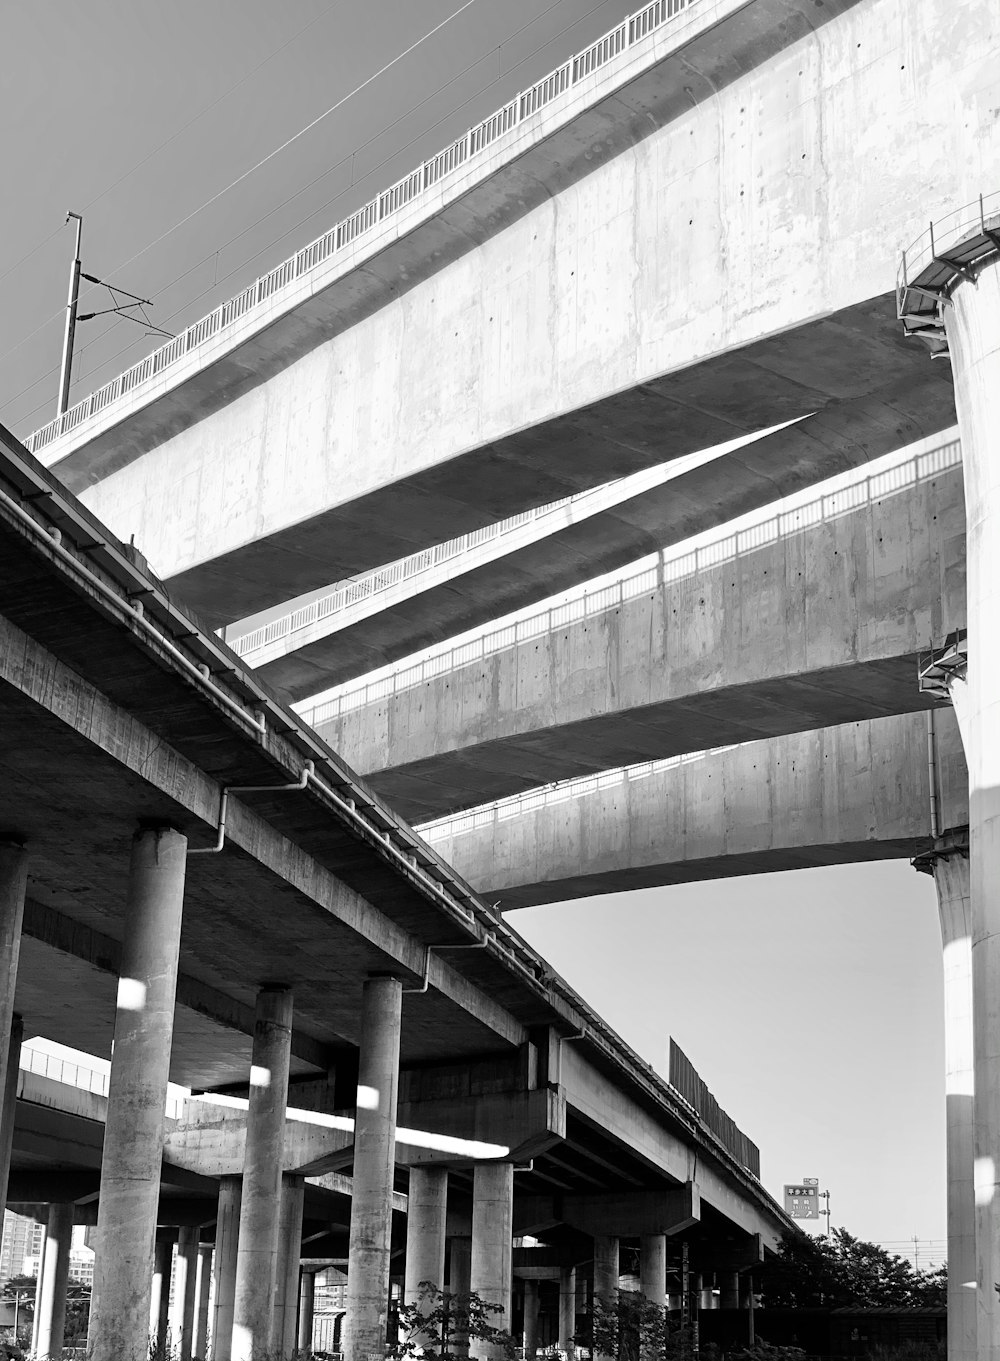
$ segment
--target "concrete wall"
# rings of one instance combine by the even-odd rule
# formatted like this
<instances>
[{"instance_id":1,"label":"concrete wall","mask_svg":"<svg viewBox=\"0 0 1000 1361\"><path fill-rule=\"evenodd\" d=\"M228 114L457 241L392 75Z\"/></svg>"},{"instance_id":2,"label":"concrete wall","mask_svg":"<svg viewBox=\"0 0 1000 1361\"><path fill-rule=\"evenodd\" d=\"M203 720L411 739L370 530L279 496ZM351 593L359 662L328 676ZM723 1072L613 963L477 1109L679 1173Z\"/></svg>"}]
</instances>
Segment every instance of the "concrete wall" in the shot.
<instances>
[{"instance_id":1,"label":"concrete wall","mask_svg":"<svg viewBox=\"0 0 1000 1361\"><path fill-rule=\"evenodd\" d=\"M931 842L926 716L921 712L769 739L676 760L664 768L640 767L465 815L424 831L426 838L476 887L507 910L536 903L665 884L874 859L912 857ZM940 828L968 823L968 773L953 711L935 713Z\"/></svg>"},{"instance_id":2,"label":"concrete wall","mask_svg":"<svg viewBox=\"0 0 1000 1361\"><path fill-rule=\"evenodd\" d=\"M319 725L320 734L405 815L425 818L563 778L710 747L912 710L928 703L916 688L916 654L964 620L964 504L961 469L956 466L918 481L919 462L792 512L684 557L672 555L624 578L621 594L611 590L521 626L521 640Z\"/></svg>"},{"instance_id":3,"label":"concrete wall","mask_svg":"<svg viewBox=\"0 0 1000 1361\"><path fill-rule=\"evenodd\" d=\"M154 567L215 619L232 618L369 563L374 544L384 559L518 508L752 428L868 392L884 383L898 356L913 354L894 336L890 301L899 250L927 221L990 186L1000 151L1000 39L993 0L966 0L959 9L907 0L865 0L612 159L360 323L85 493L86 503L126 540L132 533ZM871 298L879 307L793 340L783 333ZM664 387L657 382L711 356L724 356L712 370ZM775 339L748 367L733 352L765 336ZM282 569L251 544L280 535ZM390 504L365 500L390 483L401 492ZM526 436L508 457L497 446L515 430ZM601 408L596 432L583 408L628 393ZM582 412L547 435L542 423ZM225 563L198 576L193 569L227 556ZM928 366L926 383L946 382ZM349 533L342 509L354 502ZM388 521L397 552L386 551Z\"/></svg>"}]
</instances>

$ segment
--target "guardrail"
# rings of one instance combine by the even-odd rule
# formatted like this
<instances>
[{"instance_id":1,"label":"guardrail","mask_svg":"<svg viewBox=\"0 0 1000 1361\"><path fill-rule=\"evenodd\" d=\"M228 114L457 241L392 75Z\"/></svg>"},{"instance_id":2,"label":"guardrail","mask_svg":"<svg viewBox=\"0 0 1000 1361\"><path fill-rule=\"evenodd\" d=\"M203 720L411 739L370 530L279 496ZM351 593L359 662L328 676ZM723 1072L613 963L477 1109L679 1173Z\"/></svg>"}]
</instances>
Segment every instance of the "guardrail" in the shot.
<instances>
[{"instance_id":1,"label":"guardrail","mask_svg":"<svg viewBox=\"0 0 1000 1361\"><path fill-rule=\"evenodd\" d=\"M229 643L237 654L248 659L256 652L338 613L358 605L400 584L470 552L509 533L554 514L572 503L592 494L588 492L558 500L483 527L460 537L395 561L338 585L332 592ZM595 491L605 491L605 485Z\"/></svg>"},{"instance_id":2,"label":"guardrail","mask_svg":"<svg viewBox=\"0 0 1000 1361\"><path fill-rule=\"evenodd\" d=\"M346 218L167 343L27 437L24 444L34 454L166 370L253 310L278 296L300 279L382 222L387 221L464 164L477 157L522 122L562 97L565 92L692 6L697 0L653 0L556 70L546 76Z\"/></svg>"},{"instance_id":3,"label":"guardrail","mask_svg":"<svg viewBox=\"0 0 1000 1361\"><path fill-rule=\"evenodd\" d=\"M109 1085L109 1074L36 1050L22 1047L19 1059L19 1067L24 1071L102 1096L107 1097ZM167 1097L166 1112L168 1118L181 1118L185 1098Z\"/></svg>"},{"instance_id":4,"label":"guardrail","mask_svg":"<svg viewBox=\"0 0 1000 1361\"><path fill-rule=\"evenodd\" d=\"M741 530L718 529L714 538L698 536L693 546L680 545L674 552L651 555L634 564L616 580L597 589L586 588L565 602L484 632L456 647L444 642L419 660L371 680L347 681L310 707L295 705L296 712L313 728L357 709L375 703L508 649L551 633L579 621L625 605L629 601L825 521L829 521L876 500L883 499L961 463L961 444L953 439L875 474L863 467L851 471L858 479L801 504L796 498L790 508L776 512L770 507L762 508L760 520Z\"/></svg>"},{"instance_id":5,"label":"guardrail","mask_svg":"<svg viewBox=\"0 0 1000 1361\"><path fill-rule=\"evenodd\" d=\"M955 286L963 280L974 281L980 269L1000 253L1000 190L954 210L944 218L929 223L927 229L902 252L896 283L897 316L902 323L905 335L929 341L932 356L949 353L942 308Z\"/></svg>"}]
</instances>

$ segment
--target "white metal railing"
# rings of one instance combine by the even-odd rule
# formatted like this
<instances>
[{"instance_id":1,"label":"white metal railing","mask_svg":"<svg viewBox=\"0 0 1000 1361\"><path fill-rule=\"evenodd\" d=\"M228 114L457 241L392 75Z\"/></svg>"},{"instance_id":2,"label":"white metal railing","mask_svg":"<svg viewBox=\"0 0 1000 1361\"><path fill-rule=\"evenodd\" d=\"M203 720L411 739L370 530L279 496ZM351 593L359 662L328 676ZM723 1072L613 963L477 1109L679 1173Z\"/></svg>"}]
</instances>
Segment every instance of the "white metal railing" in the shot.
<instances>
[{"instance_id":1,"label":"white metal railing","mask_svg":"<svg viewBox=\"0 0 1000 1361\"><path fill-rule=\"evenodd\" d=\"M24 1071L102 1096L108 1096L109 1074L95 1070L80 1064L40 1051L28 1048L21 1048L18 1066ZM166 1104L166 1113L169 1118L180 1118L184 1104L184 1098L168 1096Z\"/></svg>"},{"instance_id":2,"label":"white metal railing","mask_svg":"<svg viewBox=\"0 0 1000 1361\"><path fill-rule=\"evenodd\" d=\"M302 277L422 195L473 157L478 156L520 123L563 96L565 92L692 6L697 0L653 0L579 54L536 83L395 184L215 310L186 328L183 332L25 439L29 452L36 453L187 356L255 308L283 293Z\"/></svg>"},{"instance_id":3,"label":"white metal railing","mask_svg":"<svg viewBox=\"0 0 1000 1361\"><path fill-rule=\"evenodd\" d=\"M962 463L959 440L951 439L874 474L864 468L851 470L857 481L845 482L807 502L797 493L788 509L762 508L760 519L734 532L726 526L676 548L641 559L613 581L595 588L586 585L570 599L526 617L516 618L452 647L443 642L418 660L372 679L347 681L310 706L296 705L296 711L313 728L456 670L588 618L623 607L627 602L818 524L832 521L862 506L886 498Z\"/></svg>"},{"instance_id":4,"label":"white metal railing","mask_svg":"<svg viewBox=\"0 0 1000 1361\"><path fill-rule=\"evenodd\" d=\"M330 593L242 636L229 644L241 657L251 658L255 652L362 603L406 581L411 580L517 530L556 514L570 504L605 490L607 483L600 488L544 505L483 527L460 537L400 559L340 584Z\"/></svg>"}]
</instances>

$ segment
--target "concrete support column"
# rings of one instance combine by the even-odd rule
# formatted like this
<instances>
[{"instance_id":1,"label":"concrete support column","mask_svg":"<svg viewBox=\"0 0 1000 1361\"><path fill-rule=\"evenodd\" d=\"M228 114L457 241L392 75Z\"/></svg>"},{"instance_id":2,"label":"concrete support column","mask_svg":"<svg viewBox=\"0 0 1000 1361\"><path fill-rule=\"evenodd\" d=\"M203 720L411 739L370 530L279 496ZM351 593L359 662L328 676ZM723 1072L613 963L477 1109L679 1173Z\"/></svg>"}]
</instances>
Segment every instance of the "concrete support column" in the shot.
<instances>
[{"instance_id":1,"label":"concrete support column","mask_svg":"<svg viewBox=\"0 0 1000 1361\"><path fill-rule=\"evenodd\" d=\"M0 1221L5 1207L15 1118L20 1056L24 1029L22 1017L15 1013L12 1018L8 1044L4 1047L6 1058L2 1089L2 1105L0 1109L0 1197ZM4 1043L0 1037L0 1047Z\"/></svg>"},{"instance_id":2,"label":"concrete support column","mask_svg":"<svg viewBox=\"0 0 1000 1361\"><path fill-rule=\"evenodd\" d=\"M968 854L958 845L935 857L933 865L943 946L945 1028L947 1167L948 1306L947 1334L949 1355L965 1361L976 1355L977 1337L975 1200L973 995L970 896L970 868Z\"/></svg>"},{"instance_id":3,"label":"concrete support column","mask_svg":"<svg viewBox=\"0 0 1000 1361\"><path fill-rule=\"evenodd\" d=\"M720 1308L727 1310L737 1310L740 1306L740 1278L738 1272L722 1272L721 1277L721 1285Z\"/></svg>"},{"instance_id":4,"label":"concrete support column","mask_svg":"<svg viewBox=\"0 0 1000 1361\"><path fill-rule=\"evenodd\" d=\"M305 1353L312 1350L315 1300L315 1272L302 1270L299 1291L299 1305L297 1335L297 1345L299 1350Z\"/></svg>"},{"instance_id":5,"label":"concrete support column","mask_svg":"<svg viewBox=\"0 0 1000 1361\"><path fill-rule=\"evenodd\" d=\"M36 1331L35 1352L38 1358L61 1358L65 1325L66 1303L74 1213L73 1203L52 1203L49 1208L44 1244L41 1277L36 1306Z\"/></svg>"},{"instance_id":6,"label":"concrete support column","mask_svg":"<svg viewBox=\"0 0 1000 1361\"><path fill-rule=\"evenodd\" d=\"M523 1321L522 1344L524 1355L524 1361L533 1361L538 1344L539 1290L539 1284L537 1280L527 1279L523 1281Z\"/></svg>"},{"instance_id":7,"label":"concrete support column","mask_svg":"<svg viewBox=\"0 0 1000 1361\"><path fill-rule=\"evenodd\" d=\"M594 1238L594 1257L593 1261L594 1277L594 1295L602 1297L606 1303L613 1303L617 1298L619 1275L619 1241L617 1237L602 1236Z\"/></svg>"},{"instance_id":8,"label":"concrete support column","mask_svg":"<svg viewBox=\"0 0 1000 1361\"><path fill-rule=\"evenodd\" d=\"M293 1003L291 988L267 985L258 994L256 1006L235 1286L231 1354L232 1361L253 1361L270 1346L278 1247L281 1177L287 1100Z\"/></svg>"},{"instance_id":9,"label":"concrete support column","mask_svg":"<svg viewBox=\"0 0 1000 1361\"><path fill-rule=\"evenodd\" d=\"M213 1249L211 1243L200 1243L198 1251L195 1294L196 1300L194 1338L194 1355L202 1361L208 1356L208 1349L210 1314L210 1300L212 1276L212 1261Z\"/></svg>"},{"instance_id":10,"label":"concrete support column","mask_svg":"<svg viewBox=\"0 0 1000 1361\"><path fill-rule=\"evenodd\" d=\"M0 842L0 1091L3 1095L3 1108L0 1123L0 1211L5 1207L13 1129L13 1108L15 1103L20 1047L23 1030L19 1017L15 1025L14 1002L27 875L27 854L22 846L8 841Z\"/></svg>"},{"instance_id":11,"label":"concrete support column","mask_svg":"<svg viewBox=\"0 0 1000 1361\"><path fill-rule=\"evenodd\" d=\"M394 977L369 978L363 988L353 1184L343 1348L345 1361L368 1361L369 1357L383 1354L387 1329L396 1114L397 1109L402 982Z\"/></svg>"},{"instance_id":12,"label":"concrete support column","mask_svg":"<svg viewBox=\"0 0 1000 1361\"><path fill-rule=\"evenodd\" d=\"M471 1289L471 1261L472 1241L471 1236L452 1236L449 1240L449 1256L450 1260L448 1284L449 1293L456 1295L467 1295Z\"/></svg>"},{"instance_id":13,"label":"concrete support column","mask_svg":"<svg viewBox=\"0 0 1000 1361\"><path fill-rule=\"evenodd\" d=\"M575 1346L572 1340L576 1330L576 1313L577 1291L576 1272L574 1268L562 1268L560 1272L559 1289L558 1345L571 1359L575 1354Z\"/></svg>"},{"instance_id":14,"label":"concrete support column","mask_svg":"<svg viewBox=\"0 0 1000 1361\"><path fill-rule=\"evenodd\" d=\"M503 1312L492 1316L494 1326L511 1330L512 1274L513 1172L513 1164L500 1162L477 1163L474 1173L470 1278L471 1290L488 1303L500 1306ZM471 1338L470 1355L489 1359L500 1354L498 1350Z\"/></svg>"},{"instance_id":15,"label":"concrete support column","mask_svg":"<svg viewBox=\"0 0 1000 1361\"><path fill-rule=\"evenodd\" d=\"M432 1167L413 1167L410 1172L408 1196L404 1293L404 1303L413 1305L419 1301L421 1282L432 1282L438 1290L444 1290L448 1173L446 1168Z\"/></svg>"},{"instance_id":16,"label":"concrete support column","mask_svg":"<svg viewBox=\"0 0 1000 1361\"><path fill-rule=\"evenodd\" d=\"M194 1331L197 1289L196 1281L200 1238L200 1228L186 1226L179 1229L174 1272L173 1297L169 1313L169 1324L171 1349L181 1361L190 1361L194 1353Z\"/></svg>"},{"instance_id":17,"label":"concrete support column","mask_svg":"<svg viewBox=\"0 0 1000 1361\"><path fill-rule=\"evenodd\" d=\"M242 1196L242 1178L238 1176L222 1176L220 1180L217 1212L215 1249L213 1265L214 1285L214 1300L211 1332L213 1361L230 1361L232 1342L239 1227Z\"/></svg>"},{"instance_id":18,"label":"concrete support column","mask_svg":"<svg viewBox=\"0 0 1000 1361\"><path fill-rule=\"evenodd\" d=\"M741 1308L747 1311L747 1341L750 1346L754 1346L756 1342L755 1327L755 1307L754 1284L752 1274L742 1275L740 1282L740 1296Z\"/></svg>"},{"instance_id":19,"label":"concrete support column","mask_svg":"<svg viewBox=\"0 0 1000 1361\"><path fill-rule=\"evenodd\" d=\"M154 1359L161 1361L166 1351L169 1323L169 1305L170 1285L173 1257L173 1234L165 1231L158 1231L155 1243L151 1294L149 1330Z\"/></svg>"},{"instance_id":20,"label":"concrete support column","mask_svg":"<svg viewBox=\"0 0 1000 1361\"><path fill-rule=\"evenodd\" d=\"M662 1234L640 1236L640 1289L643 1296L659 1308L666 1308L666 1236Z\"/></svg>"},{"instance_id":21,"label":"concrete support column","mask_svg":"<svg viewBox=\"0 0 1000 1361\"><path fill-rule=\"evenodd\" d=\"M133 840L126 909L100 1185L95 1268L88 1344L93 1361L143 1361L147 1354L152 1274L186 862L187 838L163 825L139 830Z\"/></svg>"},{"instance_id":22,"label":"concrete support column","mask_svg":"<svg viewBox=\"0 0 1000 1361\"><path fill-rule=\"evenodd\" d=\"M279 1242L274 1297L274 1311L272 1327L272 1349L280 1358L290 1357L296 1348L296 1332L298 1305L305 1178L301 1176L286 1173L282 1176L279 1224Z\"/></svg>"},{"instance_id":23,"label":"concrete support column","mask_svg":"<svg viewBox=\"0 0 1000 1361\"><path fill-rule=\"evenodd\" d=\"M1000 629L996 626L1000 613L1000 334L996 321L1000 304L1000 263L994 260L979 272L976 282L959 282L952 293L952 305L943 308L951 358L963 454L967 531L967 617L969 637L967 719L963 732L969 770L974 1062L975 1192L977 1207L977 1351L983 1361L1000 1361L1000 1298L994 1286L1000 1279L1000 1162L995 1137L1000 1124L1000 999Z\"/></svg>"}]
</instances>

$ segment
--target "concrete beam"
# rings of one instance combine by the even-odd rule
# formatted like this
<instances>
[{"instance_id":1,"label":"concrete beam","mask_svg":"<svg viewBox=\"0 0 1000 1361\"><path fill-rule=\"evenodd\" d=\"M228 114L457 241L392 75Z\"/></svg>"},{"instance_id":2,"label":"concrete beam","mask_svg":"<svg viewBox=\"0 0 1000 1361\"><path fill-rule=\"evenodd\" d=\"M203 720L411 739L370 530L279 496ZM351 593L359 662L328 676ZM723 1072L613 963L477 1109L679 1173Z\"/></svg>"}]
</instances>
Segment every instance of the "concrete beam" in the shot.
<instances>
[{"instance_id":1,"label":"concrete beam","mask_svg":"<svg viewBox=\"0 0 1000 1361\"><path fill-rule=\"evenodd\" d=\"M643 139L626 96L588 123L576 160L610 138L617 154L564 190L536 189L535 207L346 331L335 335L189 430L170 433L179 403L159 431L159 445L86 492L88 504L126 540L132 532L158 571L214 623L238 617L516 510L792 415L804 415L924 373L941 397L937 429L953 419L949 379L894 334L890 240L909 240L923 222L972 197L997 160L1000 132L987 111L1000 100L1000 41L990 24L992 0L968 0L957 27L944 7L933 7L914 45L910 0L818 8L806 0L727 0L690 11L704 38L698 56L685 47L655 63L672 85ZM872 186L859 185L849 128L869 128ZM242 383L254 363L220 362L212 379L219 388ZM59 472L81 488L88 478L86 449ZM822 167L823 212L816 214L816 167ZM935 127L930 153L912 127ZM293 428L295 477L284 476ZM915 174L933 197L913 200ZM463 230L476 232L475 215L459 212ZM366 269L354 286L367 292Z\"/></svg>"},{"instance_id":2,"label":"concrete beam","mask_svg":"<svg viewBox=\"0 0 1000 1361\"><path fill-rule=\"evenodd\" d=\"M516 1235L542 1232L558 1224L564 1224L590 1236L636 1237L647 1234L676 1234L694 1226L701 1221L701 1200L699 1186L692 1181L671 1189L636 1192L618 1192L518 1197L515 1202L514 1231ZM562 1261L559 1265L573 1264Z\"/></svg>"},{"instance_id":3,"label":"concrete beam","mask_svg":"<svg viewBox=\"0 0 1000 1361\"><path fill-rule=\"evenodd\" d=\"M654 886L875 859L911 858L931 844L926 714L905 714L779 737L596 776L456 817L425 829L425 837L467 880L505 911L537 903ZM968 770L953 710L943 709L934 713L940 827L964 826L968 819Z\"/></svg>"},{"instance_id":4,"label":"concrete beam","mask_svg":"<svg viewBox=\"0 0 1000 1361\"><path fill-rule=\"evenodd\" d=\"M663 549L899 448L901 443L916 440L939 419L936 384L928 386L924 377L865 399L836 405L609 507L525 543L522 530L502 537L513 541L500 556L503 539L492 543L487 561L477 549L449 563L426 585L427 572L413 576L366 604L364 614L357 607L328 616L248 657L260 675L291 701L301 701L323 689L344 682L629 563L644 554ZM934 438L944 444L958 440L955 426Z\"/></svg>"},{"instance_id":5,"label":"concrete beam","mask_svg":"<svg viewBox=\"0 0 1000 1361\"><path fill-rule=\"evenodd\" d=\"M690 551L643 560L614 585L519 622L513 642L508 627L484 638L471 659L464 648L449 670L441 657L403 672L395 692L365 701L363 689L338 700L341 712L318 725L320 733L406 817L427 818L543 784L645 760L925 708L933 702L915 684L917 656L930 640L964 624L964 499L958 449L916 453L909 461L866 481Z\"/></svg>"}]
</instances>

